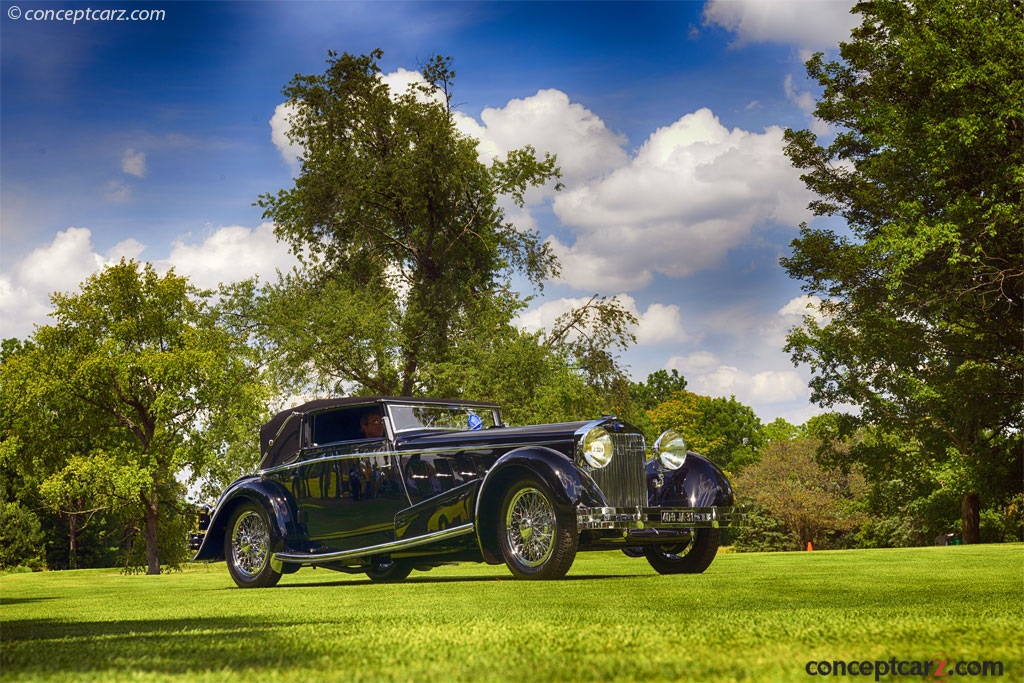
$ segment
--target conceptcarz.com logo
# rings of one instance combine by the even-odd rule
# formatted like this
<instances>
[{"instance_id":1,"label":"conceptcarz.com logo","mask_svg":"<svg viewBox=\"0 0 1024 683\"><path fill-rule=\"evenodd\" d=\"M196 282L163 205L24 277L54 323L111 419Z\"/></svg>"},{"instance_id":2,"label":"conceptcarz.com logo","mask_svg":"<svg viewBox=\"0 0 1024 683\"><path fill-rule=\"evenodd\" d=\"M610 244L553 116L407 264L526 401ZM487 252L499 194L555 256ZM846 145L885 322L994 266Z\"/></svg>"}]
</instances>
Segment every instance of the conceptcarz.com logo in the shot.
<instances>
[{"instance_id":1,"label":"conceptcarz.com logo","mask_svg":"<svg viewBox=\"0 0 1024 683\"><path fill-rule=\"evenodd\" d=\"M849 676L853 677L870 676L877 682L885 677L917 677L929 680L941 681L957 677L995 677L1004 675L1004 664L1000 661L983 661L953 660L945 656L937 656L927 660L902 660L895 658L887 660L834 660L808 661L804 669L808 675L830 677Z\"/></svg>"}]
</instances>

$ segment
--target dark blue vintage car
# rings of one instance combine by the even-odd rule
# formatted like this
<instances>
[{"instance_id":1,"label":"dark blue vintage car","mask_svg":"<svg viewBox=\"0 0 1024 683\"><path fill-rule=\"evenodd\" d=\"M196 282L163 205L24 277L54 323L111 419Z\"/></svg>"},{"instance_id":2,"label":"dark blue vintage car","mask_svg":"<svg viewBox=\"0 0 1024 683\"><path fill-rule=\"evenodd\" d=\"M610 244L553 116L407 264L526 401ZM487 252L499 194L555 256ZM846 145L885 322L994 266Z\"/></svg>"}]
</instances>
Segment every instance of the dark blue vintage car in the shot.
<instances>
[{"instance_id":1,"label":"dark blue vintage car","mask_svg":"<svg viewBox=\"0 0 1024 683\"><path fill-rule=\"evenodd\" d=\"M313 401L278 414L262 427L259 471L230 484L217 502L195 560L226 559L233 580L239 587L269 587L306 565L365 575L375 581L401 581L413 571L459 561L503 563L520 579L555 579L566 575L578 551L618 549L633 557L643 556L659 574L703 573L716 555L721 527L742 524L745 514L734 505L731 487L721 470L703 456L687 451L678 432L662 433L649 458L642 432L611 415L591 421L519 427L504 426L497 404L405 398L345 398Z\"/></svg>"}]
</instances>

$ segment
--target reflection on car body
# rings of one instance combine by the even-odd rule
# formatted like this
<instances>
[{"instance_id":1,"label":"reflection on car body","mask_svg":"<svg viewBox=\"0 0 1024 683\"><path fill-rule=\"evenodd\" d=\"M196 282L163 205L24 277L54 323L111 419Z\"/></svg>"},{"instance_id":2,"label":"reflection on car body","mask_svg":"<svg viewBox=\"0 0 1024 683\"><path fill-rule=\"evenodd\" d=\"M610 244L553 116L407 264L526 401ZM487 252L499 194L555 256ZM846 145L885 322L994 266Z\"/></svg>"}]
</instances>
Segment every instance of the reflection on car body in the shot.
<instances>
[{"instance_id":1,"label":"reflection on car body","mask_svg":"<svg viewBox=\"0 0 1024 683\"><path fill-rule=\"evenodd\" d=\"M284 575L308 565L367 575L375 581L398 581L415 571L457 561L505 563L516 578L558 579L568 571L578 551L620 549L632 556L643 556L663 574L703 572L715 557L721 527L743 523L744 511L734 506L731 485L718 467L687 449L675 431L661 435L650 457L640 430L614 417L579 422L519 427L504 426L497 404L402 398L350 398L313 401L275 415L261 430L261 461L257 473L237 479L222 493L199 545L196 560L226 559L234 582L241 587L271 587Z\"/></svg>"}]
</instances>

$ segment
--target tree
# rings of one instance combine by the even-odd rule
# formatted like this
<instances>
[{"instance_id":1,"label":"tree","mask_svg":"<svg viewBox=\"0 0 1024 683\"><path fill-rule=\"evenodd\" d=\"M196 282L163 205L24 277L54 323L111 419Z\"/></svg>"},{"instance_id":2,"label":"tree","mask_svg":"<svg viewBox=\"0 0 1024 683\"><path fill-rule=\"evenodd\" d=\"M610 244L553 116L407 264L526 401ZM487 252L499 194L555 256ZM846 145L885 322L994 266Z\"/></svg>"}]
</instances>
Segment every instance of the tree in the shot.
<instances>
[{"instance_id":1,"label":"tree","mask_svg":"<svg viewBox=\"0 0 1024 683\"><path fill-rule=\"evenodd\" d=\"M245 422L253 432L264 418L265 388L234 337L218 325L205 302L205 296L172 271L161 277L152 266L124 260L87 279L78 294L53 294L55 324L38 328L27 347L6 357L0 369L0 403L7 415L5 439L17 437L19 448L13 459L23 473L50 478L39 486L42 498L65 512L80 515L129 495L145 540L145 563L149 573L159 573L162 559L170 564L184 556L184 537L162 537L158 530L182 495L182 481L195 482L227 452L228 444L223 437Z\"/></svg>"},{"instance_id":2,"label":"tree","mask_svg":"<svg viewBox=\"0 0 1024 683\"><path fill-rule=\"evenodd\" d=\"M812 396L821 406L856 405L864 423L884 424L912 434L929 457L956 467L965 543L979 539L979 490L987 473L1019 461L1024 423L1024 225L1020 213L1024 176L1024 44L1024 12L1013 0L879 0L856 5L864 21L840 47L841 61L825 62L820 53L807 62L808 72L824 89L814 114L840 130L831 144L822 147L810 131L786 131L787 153L817 198L810 206L817 215L844 217L848 232L804 227L783 267L821 300L820 319L809 317L789 335L787 347L795 363L808 363L813 371Z\"/></svg>"},{"instance_id":3,"label":"tree","mask_svg":"<svg viewBox=\"0 0 1024 683\"><path fill-rule=\"evenodd\" d=\"M773 442L767 446L760 460L744 469L733 481L742 502L749 502L763 509L771 518L781 522L789 534L792 549L805 549L809 542L818 545L836 543L838 535L855 530L868 520L861 501L868 491L863 476L855 469L845 474L838 468L823 468L814 457L820 442L814 439L800 438ZM756 528L763 533L766 526L762 524Z\"/></svg>"},{"instance_id":4,"label":"tree","mask_svg":"<svg viewBox=\"0 0 1024 683\"><path fill-rule=\"evenodd\" d=\"M434 57L422 68L423 82L414 83L403 93L394 94L380 76L380 49L362 57L330 52L324 74L295 76L283 91L293 111L289 138L304 150L294 188L260 196L258 204L304 264L267 291L265 334L279 350L295 384L307 380L312 370L314 391L408 395L423 390L424 368L431 363L452 363L453 339L476 318L512 317L516 304L509 305L510 277L519 275L538 288L557 271L556 259L536 231L520 229L507 219L498 199L504 195L522 207L526 190L558 178L554 157L538 159L532 147L514 151L486 166L478 160L477 141L457 131L451 104L454 73L450 58Z\"/></svg>"},{"instance_id":5,"label":"tree","mask_svg":"<svg viewBox=\"0 0 1024 683\"><path fill-rule=\"evenodd\" d=\"M704 455L726 470L737 470L757 460L759 451L764 444L764 437L761 422L751 408L740 403L733 397L727 399L704 396L683 390L676 393L671 398L648 412L657 433L669 429L676 429L683 435L688 448Z\"/></svg>"}]
</instances>

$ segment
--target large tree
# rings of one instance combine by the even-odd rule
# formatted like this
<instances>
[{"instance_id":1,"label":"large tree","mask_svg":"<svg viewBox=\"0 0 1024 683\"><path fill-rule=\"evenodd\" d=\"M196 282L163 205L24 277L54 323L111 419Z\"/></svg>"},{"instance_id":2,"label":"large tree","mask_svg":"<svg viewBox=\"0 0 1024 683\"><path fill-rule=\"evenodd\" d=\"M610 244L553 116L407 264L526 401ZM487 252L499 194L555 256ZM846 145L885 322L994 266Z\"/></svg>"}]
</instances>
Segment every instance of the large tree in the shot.
<instances>
[{"instance_id":1,"label":"large tree","mask_svg":"<svg viewBox=\"0 0 1024 683\"><path fill-rule=\"evenodd\" d=\"M840 47L840 60L828 62L818 53L807 64L809 74L824 88L814 114L837 129L833 142L822 146L811 131L787 131L787 153L817 198L810 206L817 215L843 217L845 230L803 228L783 266L811 292L822 299L820 322L811 316L788 336L793 361L811 366L813 398L823 406L855 405L864 421L905 430L921 443L928 457L956 464L964 542L977 541L980 481L1019 457L1024 416L1024 232L1021 215L1024 180L1024 17L1021 4L1012 0L877 0L856 5L864 21Z\"/></svg>"},{"instance_id":2,"label":"large tree","mask_svg":"<svg viewBox=\"0 0 1024 683\"><path fill-rule=\"evenodd\" d=\"M295 76L284 90L291 112L289 137L302 151L300 171L292 188L259 198L265 217L274 221L277 232L303 260L303 266L268 290L266 332L297 383L307 382L307 390L338 393L363 392L406 395L424 391L424 371L429 363L451 363L454 341L476 319L511 318L519 305L509 283L515 275L538 287L558 270L553 254L535 231L519 229L507 218L499 200L503 197L522 205L526 190L558 178L553 157L538 158L532 148L515 150L487 166L480 161L475 140L459 132L451 105L453 74L450 58L431 58L422 69L423 78L396 94L383 79L378 62L384 54L378 50L364 56L330 53L325 73Z\"/></svg>"},{"instance_id":3,"label":"large tree","mask_svg":"<svg viewBox=\"0 0 1024 683\"><path fill-rule=\"evenodd\" d=\"M266 392L244 346L221 326L206 304L206 297L173 271L161 277L152 266L124 260L87 279L78 293L52 295L54 324L38 327L29 344L5 357L0 369L0 406L5 413L3 438L16 443L5 464L39 480L40 499L76 518L94 508L124 506L128 495L145 542L145 564L149 573L159 573L162 560L175 562L184 550L184 536L160 537L174 507L181 502L184 483L193 483L210 471L219 472L237 429L256 430L265 414Z\"/></svg>"}]
</instances>

